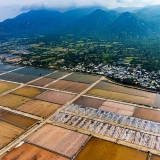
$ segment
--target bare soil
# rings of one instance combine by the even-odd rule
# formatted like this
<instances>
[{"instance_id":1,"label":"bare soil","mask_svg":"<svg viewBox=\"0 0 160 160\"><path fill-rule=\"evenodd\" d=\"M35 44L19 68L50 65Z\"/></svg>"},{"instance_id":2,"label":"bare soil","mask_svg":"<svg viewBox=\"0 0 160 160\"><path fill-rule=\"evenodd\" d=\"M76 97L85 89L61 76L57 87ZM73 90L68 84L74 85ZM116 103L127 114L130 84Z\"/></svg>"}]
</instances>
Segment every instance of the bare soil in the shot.
<instances>
[{"instance_id":1,"label":"bare soil","mask_svg":"<svg viewBox=\"0 0 160 160\"><path fill-rule=\"evenodd\" d=\"M30 98L24 97L17 95L11 94L7 94L7 95L0 97L0 105L1 105L5 107L15 108L25 103L30 100Z\"/></svg>"},{"instance_id":2,"label":"bare soil","mask_svg":"<svg viewBox=\"0 0 160 160\"><path fill-rule=\"evenodd\" d=\"M104 102L104 100L100 100L95 98L86 97L82 96L75 101L72 103L76 104L88 107L93 108L97 108L98 109Z\"/></svg>"},{"instance_id":3,"label":"bare soil","mask_svg":"<svg viewBox=\"0 0 160 160\"><path fill-rule=\"evenodd\" d=\"M26 140L32 143L43 147L69 157L72 158L74 155L80 148L88 138L88 136L80 133L69 130L55 126L48 124L44 126L36 132L30 137Z\"/></svg>"},{"instance_id":4,"label":"bare soil","mask_svg":"<svg viewBox=\"0 0 160 160\"><path fill-rule=\"evenodd\" d=\"M37 120L29 118L15 114L11 113L7 113L2 116L0 117L3 119L10 122L20 126L27 129L37 122Z\"/></svg>"},{"instance_id":5,"label":"bare soil","mask_svg":"<svg viewBox=\"0 0 160 160\"><path fill-rule=\"evenodd\" d=\"M25 130L21 128L15 126L0 120L0 149L5 145L10 142L15 138L24 132Z\"/></svg>"},{"instance_id":6,"label":"bare soil","mask_svg":"<svg viewBox=\"0 0 160 160\"><path fill-rule=\"evenodd\" d=\"M42 100L58 104L62 104L62 105L69 101L75 97L76 96L71 94L65 93L54 91L47 91L49 92L45 92L45 93L38 96L35 98Z\"/></svg>"},{"instance_id":7,"label":"bare soil","mask_svg":"<svg viewBox=\"0 0 160 160\"><path fill-rule=\"evenodd\" d=\"M54 79L48 78L43 78L34 82L30 83L32 85L44 87L46 85L54 81Z\"/></svg>"},{"instance_id":8,"label":"bare soil","mask_svg":"<svg viewBox=\"0 0 160 160\"><path fill-rule=\"evenodd\" d=\"M26 87L21 88L11 93L18 95L27 97L31 98L35 97L45 91L44 89L35 88L35 87L26 86Z\"/></svg>"},{"instance_id":9,"label":"bare soil","mask_svg":"<svg viewBox=\"0 0 160 160\"><path fill-rule=\"evenodd\" d=\"M19 147L14 149L11 151L6 155L2 158L0 160L68 160L68 159L58 155L45 150L34 146L26 143L23 144L23 145Z\"/></svg>"},{"instance_id":10,"label":"bare soil","mask_svg":"<svg viewBox=\"0 0 160 160\"><path fill-rule=\"evenodd\" d=\"M45 117L49 116L50 114L54 112L61 107L60 105L56 104L55 104L48 102L37 100L34 100L30 101L23 105L17 108L17 110L18 110L29 113L35 115Z\"/></svg>"}]
</instances>

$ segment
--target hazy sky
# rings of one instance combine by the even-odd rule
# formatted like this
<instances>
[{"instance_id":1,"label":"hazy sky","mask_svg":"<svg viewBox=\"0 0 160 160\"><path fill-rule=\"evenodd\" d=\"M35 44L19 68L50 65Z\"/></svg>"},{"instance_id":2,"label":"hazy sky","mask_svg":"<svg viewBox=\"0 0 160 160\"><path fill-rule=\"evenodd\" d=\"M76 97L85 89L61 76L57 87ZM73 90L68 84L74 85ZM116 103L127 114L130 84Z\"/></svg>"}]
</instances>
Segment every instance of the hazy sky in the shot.
<instances>
[{"instance_id":1,"label":"hazy sky","mask_svg":"<svg viewBox=\"0 0 160 160\"><path fill-rule=\"evenodd\" d=\"M128 7L135 6L139 7L143 6L150 5L160 4L160 0L0 0L0 21L2 21L7 18L12 18L21 13L28 10L38 8L44 7L51 8L62 8L73 7L92 6L101 6L109 8L124 7Z\"/></svg>"}]
</instances>

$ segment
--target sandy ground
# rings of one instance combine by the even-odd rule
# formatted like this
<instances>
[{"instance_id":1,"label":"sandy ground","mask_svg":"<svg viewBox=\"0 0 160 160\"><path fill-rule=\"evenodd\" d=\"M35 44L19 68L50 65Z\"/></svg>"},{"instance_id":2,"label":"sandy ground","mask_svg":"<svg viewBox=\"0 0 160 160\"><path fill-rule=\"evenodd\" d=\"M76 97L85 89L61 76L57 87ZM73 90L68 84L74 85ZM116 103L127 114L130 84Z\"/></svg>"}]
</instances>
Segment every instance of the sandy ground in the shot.
<instances>
[{"instance_id":1,"label":"sandy ground","mask_svg":"<svg viewBox=\"0 0 160 160\"><path fill-rule=\"evenodd\" d=\"M7 107L14 108L15 108L25 103L31 99L29 98L20 96L12 94L7 94L7 95L0 97L0 105Z\"/></svg>"},{"instance_id":2,"label":"sandy ground","mask_svg":"<svg viewBox=\"0 0 160 160\"><path fill-rule=\"evenodd\" d=\"M106 141L95 138L91 138L90 140L78 155L75 159L78 160L114 160L146 160L147 156L147 153L142 152L134 149L123 146Z\"/></svg>"},{"instance_id":3,"label":"sandy ground","mask_svg":"<svg viewBox=\"0 0 160 160\"><path fill-rule=\"evenodd\" d=\"M4 145L8 143L18 136L23 132L24 132L24 129L22 129L13 125L10 124L2 121L0 119L0 150L3 146Z\"/></svg>"},{"instance_id":4,"label":"sandy ground","mask_svg":"<svg viewBox=\"0 0 160 160\"><path fill-rule=\"evenodd\" d=\"M37 120L36 120L22 116L15 114L11 113L7 113L2 116L1 117L1 118L10 122L18 125L22 127L27 129L37 122Z\"/></svg>"},{"instance_id":5,"label":"sandy ground","mask_svg":"<svg viewBox=\"0 0 160 160\"><path fill-rule=\"evenodd\" d=\"M32 98L40 94L46 90L42 89L41 89L33 87L26 86L26 87L21 88L11 93L18 95L24 96L27 97Z\"/></svg>"},{"instance_id":6,"label":"sandy ground","mask_svg":"<svg viewBox=\"0 0 160 160\"><path fill-rule=\"evenodd\" d=\"M26 140L37 145L42 146L45 148L52 150L67 156L69 157L73 157L74 155L80 148L88 138L88 136L86 135L81 134L77 132L72 131L62 128L47 124L36 132L30 137Z\"/></svg>"},{"instance_id":7,"label":"sandy ground","mask_svg":"<svg viewBox=\"0 0 160 160\"><path fill-rule=\"evenodd\" d=\"M53 91L49 91L47 92L43 93L45 94L40 94L42 95L35 97L38 99L54 103L61 104L63 105L64 104L69 101L75 97L75 95L73 95L66 93L59 92Z\"/></svg>"},{"instance_id":8,"label":"sandy ground","mask_svg":"<svg viewBox=\"0 0 160 160\"><path fill-rule=\"evenodd\" d=\"M32 85L44 87L46 85L54 81L54 79L50 78L44 78L40 79L34 82L30 83Z\"/></svg>"},{"instance_id":9,"label":"sandy ground","mask_svg":"<svg viewBox=\"0 0 160 160\"><path fill-rule=\"evenodd\" d=\"M60 106L60 105L47 102L38 100L33 100L31 101L30 101L23 105L17 108L17 110L20 110L24 112L30 113L34 115L45 117L46 117L55 111L62 106Z\"/></svg>"},{"instance_id":10,"label":"sandy ground","mask_svg":"<svg viewBox=\"0 0 160 160\"><path fill-rule=\"evenodd\" d=\"M68 159L63 157L50 152L34 146L26 143L23 144L23 145L19 147L14 149L5 156L2 158L0 160L68 160Z\"/></svg>"},{"instance_id":11,"label":"sandy ground","mask_svg":"<svg viewBox=\"0 0 160 160\"><path fill-rule=\"evenodd\" d=\"M99 109L98 108L104 103L104 100L100 100L95 98L85 97L82 96L75 101L72 103L76 104L88 107L93 108Z\"/></svg>"},{"instance_id":12,"label":"sandy ground","mask_svg":"<svg viewBox=\"0 0 160 160\"><path fill-rule=\"evenodd\" d=\"M153 121L158 122L160 122L160 111L151 110L151 109L142 108L138 108L134 111L136 112L132 115L135 117L139 118Z\"/></svg>"}]
</instances>

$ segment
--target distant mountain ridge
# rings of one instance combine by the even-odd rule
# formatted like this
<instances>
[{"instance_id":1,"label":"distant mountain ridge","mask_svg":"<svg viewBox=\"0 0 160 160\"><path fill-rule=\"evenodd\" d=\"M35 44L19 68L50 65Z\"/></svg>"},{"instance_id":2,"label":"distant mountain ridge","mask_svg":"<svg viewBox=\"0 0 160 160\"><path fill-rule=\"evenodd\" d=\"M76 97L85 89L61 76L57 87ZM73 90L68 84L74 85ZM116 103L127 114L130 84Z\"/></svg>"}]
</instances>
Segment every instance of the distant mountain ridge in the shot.
<instances>
[{"instance_id":1,"label":"distant mountain ridge","mask_svg":"<svg viewBox=\"0 0 160 160\"><path fill-rule=\"evenodd\" d=\"M53 35L64 34L62 35L69 34L91 36L109 38L125 39L128 38L151 37L160 35L160 18L156 15L160 15L160 11L158 9L160 6L153 7L140 9L135 13L125 12L123 13L112 10L105 10L99 9L92 7L93 8L78 9L70 10L63 13L53 10L32 10L27 13L24 13L12 19L5 20L5 21L0 23L0 37L5 36L18 37L26 35L30 36L38 34L48 35L49 34ZM152 15L148 16L151 10Z\"/></svg>"}]
</instances>

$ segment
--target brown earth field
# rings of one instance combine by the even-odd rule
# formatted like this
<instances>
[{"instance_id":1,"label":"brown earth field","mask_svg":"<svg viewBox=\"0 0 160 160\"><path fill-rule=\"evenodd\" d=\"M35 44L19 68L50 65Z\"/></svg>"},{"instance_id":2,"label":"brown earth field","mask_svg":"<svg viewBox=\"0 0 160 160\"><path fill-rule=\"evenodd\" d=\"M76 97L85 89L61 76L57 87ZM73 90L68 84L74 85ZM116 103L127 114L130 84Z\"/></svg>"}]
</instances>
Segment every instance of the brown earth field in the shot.
<instances>
[{"instance_id":1,"label":"brown earth field","mask_svg":"<svg viewBox=\"0 0 160 160\"><path fill-rule=\"evenodd\" d=\"M134 113L133 115L134 117L148 120L158 122L160 122L160 111L153 110L144 108L137 108Z\"/></svg>"},{"instance_id":2,"label":"brown earth field","mask_svg":"<svg viewBox=\"0 0 160 160\"><path fill-rule=\"evenodd\" d=\"M68 159L58 155L45 150L35 146L25 143L19 147L14 149L11 151L6 155L2 158L0 160L68 160Z\"/></svg>"},{"instance_id":3,"label":"brown earth field","mask_svg":"<svg viewBox=\"0 0 160 160\"><path fill-rule=\"evenodd\" d=\"M60 80L54 83L49 86L48 87L48 88L55 89L62 90L73 84L73 82L71 81Z\"/></svg>"},{"instance_id":4,"label":"brown earth field","mask_svg":"<svg viewBox=\"0 0 160 160\"><path fill-rule=\"evenodd\" d=\"M64 78L63 80L72 81L76 82L77 81L78 81L87 75L80 73L72 73L72 74Z\"/></svg>"},{"instance_id":5,"label":"brown earth field","mask_svg":"<svg viewBox=\"0 0 160 160\"><path fill-rule=\"evenodd\" d=\"M14 139L18 137L17 136L21 135L25 130L21 128L15 126L5 122L1 120L0 121L0 149L4 147L3 146L10 142Z\"/></svg>"},{"instance_id":6,"label":"brown earth field","mask_svg":"<svg viewBox=\"0 0 160 160\"><path fill-rule=\"evenodd\" d=\"M103 110L109 112L111 112L124 115L131 116L133 115L134 111L131 111L120 109L117 108L104 106L103 105L98 109Z\"/></svg>"},{"instance_id":7,"label":"brown earth field","mask_svg":"<svg viewBox=\"0 0 160 160\"><path fill-rule=\"evenodd\" d=\"M95 96L107 98L111 99L120 100L127 102L129 102L139 104L150 106L153 106L154 102L154 100L150 98L136 96L122 93L115 92L109 91L98 89L92 89L88 91L87 94L91 95L95 95Z\"/></svg>"},{"instance_id":8,"label":"brown earth field","mask_svg":"<svg viewBox=\"0 0 160 160\"><path fill-rule=\"evenodd\" d=\"M29 98L17 95L11 94L7 94L7 95L0 97L0 105L6 107L15 108L25 103L31 99Z\"/></svg>"},{"instance_id":9,"label":"brown earth field","mask_svg":"<svg viewBox=\"0 0 160 160\"><path fill-rule=\"evenodd\" d=\"M122 93L132 95L143 97L154 99L156 98L156 94L154 93L144 91L130 88L117 85L103 81L99 82L94 88L99 89L110 91Z\"/></svg>"},{"instance_id":10,"label":"brown earth field","mask_svg":"<svg viewBox=\"0 0 160 160\"><path fill-rule=\"evenodd\" d=\"M0 93L2 93L10 90L15 88L19 86L18 84L6 82L0 81Z\"/></svg>"},{"instance_id":11,"label":"brown earth field","mask_svg":"<svg viewBox=\"0 0 160 160\"><path fill-rule=\"evenodd\" d=\"M78 82L86 83L90 84L94 83L100 79L100 76L87 75L81 79L78 80Z\"/></svg>"},{"instance_id":12,"label":"brown earth field","mask_svg":"<svg viewBox=\"0 0 160 160\"><path fill-rule=\"evenodd\" d=\"M114 102L106 101L105 101L99 109L106 111L112 112L124 115L132 116L135 110L135 107L134 106L122 104Z\"/></svg>"},{"instance_id":13,"label":"brown earth field","mask_svg":"<svg viewBox=\"0 0 160 160\"><path fill-rule=\"evenodd\" d=\"M30 85L40 86L43 87L48 84L54 81L54 79L48 78L43 78L41 79L40 79L34 82L30 83Z\"/></svg>"},{"instance_id":14,"label":"brown earth field","mask_svg":"<svg viewBox=\"0 0 160 160\"><path fill-rule=\"evenodd\" d=\"M95 98L86 97L82 96L75 101L72 103L76 104L88 107L93 108L94 108L98 109L104 102L104 100L100 100Z\"/></svg>"},{"instance_id":15,"label":"brown earth field","mask_svg":"<svg viewBox=\"0 0 160 160\"><path fill-rule=\"evenodd\" d=\"M81 83L77 82L75 82L63 90L77 93L79 93L87 89L90 85L90 84Z\"/></svg>"},{"instance_id":16,"label":"brown earth field","mask_svg":"<svg viewBox=\"0 0 160 160\"><path fill-rule=\"evenodd\" d=\"M50 74L52 75L47 76L47 78L57 79L62 77L70 73L68 72L57 71L57 72Z\"/></svg>"},{"instance_id":17,"label":"brown earth field","mask_svg":"<svg viewBox=\"0 0 160 160\"><path fill-rule=\"evenodd\" d=\"M27 141L37 145L56 152L66 156L72 158L82 146L86 141L88 138L88 136L80 133L69 130L55 126L48 124L44 126L27 139Z\"/></svg>"},{"instance_id":18,"label":"brown earth field","mask_svg":"<svg viewBox=\"0 0 160 160\"><path fill-rule=\"evenodd\" d=\"M11 93L18 95L27 97L32 98L33 98L42 93L46 90L37 88L34 87L27 86L22 88L21 88Z\"/></svg>"},{"instance_id":19,"label":"brown earth field","mask_svg":"<svg viewBox=\"0 0 160 160\"><path fill-rule=\"evenodd\" d=\"M160 160L160 157L158 156L152 155L150 160Z\"/></svg>"},{"instance_id":20,"label":"brown earth field","mask_svg":"<svg viewBox=\"0 0 160 160\"><path fill-rule=\"evenodd\" d=\"M6 114L6 111L1 109L0 110L0 118L5 112Z\"/></svg>"},{"instance_id":21,"label":"brown earth field","mask_svg":"<svg viewBox=\"0 0 160 160\"><path fill-rule=\"evenodd\" d=\"M36 97L37 99L46 101L58 104L62 104L62 105L69 101L75 97L76 96L71 94L65 93L54 91L49 91L47 92L46 92Z\"/></svg>"},{"instance_id":22,"label":"brown earth field","mask_svg":"<svg viewBox=\"0 0 160 160\"><path fill-rule=\"evenodd\" d=\"M1 119L5 120L6 121L10 122L26 129L28 129L29 128L37 122L37 120L29 118L15 114L9 112L7 113L2 116L1 115Z\"/></svg>"},{"instance_id":23,"label":"brown earth field","mask_svg":"<svg viewBox=\"0 0 160 160\"><path fill-rule=\"evenodd\" d=\"M23 105L17 108L17 110L18 110L28 113L39 116L46 117L50 115L50 114L54 112L61 107L60 105L47 102L38 100L34 100L30 101Z\"/></svg>"},{"instance_id":24,"label":"brown earth field","mask_svg":"<svg viewBox=\"0 0 160 160\"><path fill-rule=\"evenodd\" d=\"M146 160L147 156L147 153L140 151L127 147L110 142L96 138L92 137L77 156L75 159L76 160Z\"/></svg>"},{"instance_id":25,"label":"brown earth field","mask_svg":"<svg viewBox=\"0 0 160 160\"><path fill-rule=\"evenodd\" d=\"M135 109L135 107L130 105L123 104L109 101L106 101L102 104L105 106L109 107L113 107L119 109L131 111L134 111Z\"/></svg>"}]
</instances>

